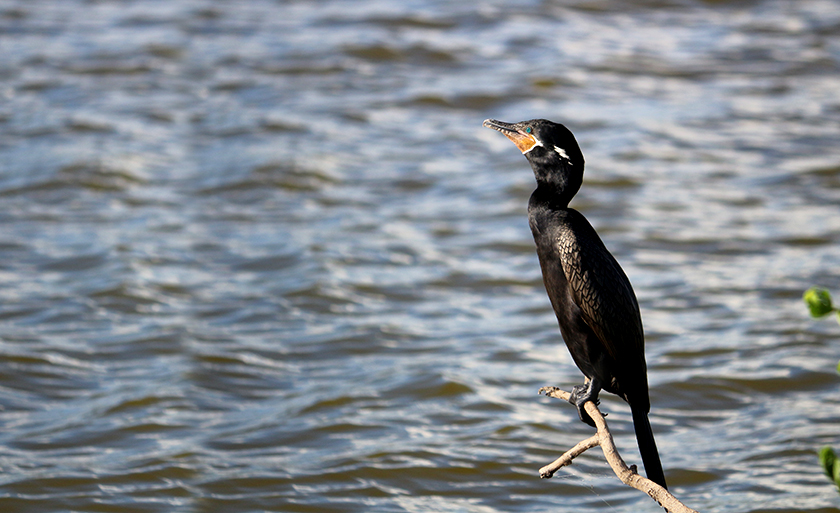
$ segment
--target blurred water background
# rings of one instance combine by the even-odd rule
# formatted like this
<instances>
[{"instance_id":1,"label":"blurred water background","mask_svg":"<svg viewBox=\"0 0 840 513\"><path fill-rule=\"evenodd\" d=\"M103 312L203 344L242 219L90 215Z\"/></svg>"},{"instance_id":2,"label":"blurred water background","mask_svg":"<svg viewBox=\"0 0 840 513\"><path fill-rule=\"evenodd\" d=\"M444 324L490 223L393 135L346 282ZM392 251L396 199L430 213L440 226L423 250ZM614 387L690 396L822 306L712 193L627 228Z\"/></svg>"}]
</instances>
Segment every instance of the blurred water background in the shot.
<instances>
[{"instance_id":1,"label":"blurred water background","mask_svg":"<svg viewBox=\"0 0 840 513\"><path fill-rule=\"evenodd\" d=\"M488 116L511 122L540 116L564 123L576 134L588 162L584 186L573 203L596 227L635 285L645 325L654 429L672 492L700 512L839 512L840 498L817 464L816 451L827 443L840 449L840 325L808 318L800 294L815 283L840 293L840 8L836 1L549 0L167 1L3 0L0 4L0 512L426 512L661 511L648 497L619 483L595 449L550 480L539 480L536 470L591 433L568 405L536 395L542 385L572 386L582 379L563 345L542 284L524 209L534 180L526 161L506 138L480 126ZM628 408L606 394L602 403L627 461L639 464Z\"/></svg>"}]
</instances>

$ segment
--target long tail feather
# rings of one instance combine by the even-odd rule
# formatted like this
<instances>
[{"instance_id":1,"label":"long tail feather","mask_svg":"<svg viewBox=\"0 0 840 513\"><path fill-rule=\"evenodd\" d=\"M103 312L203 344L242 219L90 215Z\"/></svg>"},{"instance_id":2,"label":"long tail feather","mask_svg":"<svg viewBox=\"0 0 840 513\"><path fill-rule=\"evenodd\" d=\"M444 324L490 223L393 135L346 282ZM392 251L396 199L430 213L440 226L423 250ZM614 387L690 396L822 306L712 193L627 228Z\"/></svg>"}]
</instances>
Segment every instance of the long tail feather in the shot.
<instances>
[{"instance_id":1,"label":"long tail feather","mask_svg":"<svg viewBox=\"0 0 840 513\"><path fill-rule=\"evenodd\" d=\"M647 478L667 489L663 470L654 438L647 414L644 410L637 408L632 408L631 404L631 408L636 436Z\"/></svg>"}]
</instances>

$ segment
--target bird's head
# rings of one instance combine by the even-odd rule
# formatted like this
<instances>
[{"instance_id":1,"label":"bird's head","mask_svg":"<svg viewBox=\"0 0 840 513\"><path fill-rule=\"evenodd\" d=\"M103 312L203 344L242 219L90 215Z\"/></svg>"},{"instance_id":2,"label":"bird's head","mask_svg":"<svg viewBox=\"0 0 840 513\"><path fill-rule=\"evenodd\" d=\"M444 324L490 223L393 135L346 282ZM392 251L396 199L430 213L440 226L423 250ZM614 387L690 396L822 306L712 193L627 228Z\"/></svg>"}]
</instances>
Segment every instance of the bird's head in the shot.
<instances>
[{"instance_id":1,"label":"bird's head","mask_svg":"<svg viewBox=\"0 0 840 513\"><path fill-rule=\"evenodd\" d=\"M484 121L483 126L499 131L513 142L532 164L575 166L583 167L584 161L583 156L573 134L564 125L543 119L538 119L516 123L508 123L490 119Z\"/></svg>"},{"instance_id":2,"label":"bird's head","mask_svg":"<svg viewBox=\"0 0 840 513\"><path fill-rule=\"evenodd\" d=\"M508 123L490 119L484 121L483 126L499 131L513 142L528 160L532 167L538 183L561 188L572 196L576 193L582 182L584 158L573 134L563 125L542 119L538 119L516 123Z\"/></svg>"}]
</instances>

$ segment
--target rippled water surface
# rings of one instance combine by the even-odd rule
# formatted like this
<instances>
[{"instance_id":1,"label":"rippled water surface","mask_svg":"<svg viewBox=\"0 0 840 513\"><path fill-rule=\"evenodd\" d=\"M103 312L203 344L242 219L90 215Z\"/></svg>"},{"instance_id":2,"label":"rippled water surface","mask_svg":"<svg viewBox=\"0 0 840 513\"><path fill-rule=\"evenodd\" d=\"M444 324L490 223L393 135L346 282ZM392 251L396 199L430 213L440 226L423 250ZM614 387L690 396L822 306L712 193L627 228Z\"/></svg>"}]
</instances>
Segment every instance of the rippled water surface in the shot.
<instances>
[{"instance_id":1,"label":"rippled water surface","mask_svg":"<svg viewBox=\"0 0 840 513\"><path fill-rule=\"evenodd\" d=\"M646 330L653 426L672 492L700 512L838 512L840 497L817 465L816 450L827 444L840 449L840 325L808 318L800 294L815 283L840 293L840 11L835 1L528 0L472 2L417 1L2 1L0 9L0 511L112 512L428 512L661 511L647 496L618 483L596 449L546 481L536 471L591 432L568 405L536 395L542 385L572 386L582 380L562 342L542 284L524 209L534 181L526 161L506 138L480 126L488 116L512 122L540 116L565 123L576 134L587 160L586 182L573 204L589 218L628 273L639 298ZM605 394L602 403L627 462L639 463L627 405Z\"/></svg>"}]
</instances>

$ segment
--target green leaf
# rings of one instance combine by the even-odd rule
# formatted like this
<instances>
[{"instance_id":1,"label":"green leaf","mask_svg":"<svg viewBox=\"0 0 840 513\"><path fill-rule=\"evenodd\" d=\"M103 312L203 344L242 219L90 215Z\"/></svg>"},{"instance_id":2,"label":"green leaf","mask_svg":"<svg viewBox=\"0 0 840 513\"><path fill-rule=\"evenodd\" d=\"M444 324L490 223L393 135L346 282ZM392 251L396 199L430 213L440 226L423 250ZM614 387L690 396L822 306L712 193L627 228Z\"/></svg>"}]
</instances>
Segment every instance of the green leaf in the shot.
<instances>
[{"instance_id":1,"label":"green leaf","mask_svg":"<svg viewBox=\"0 0 840 513\"><path fill-rule=\"evenodd\" d=\"M833 480L836 486L840 489L840 461L835 460L834 467Z\"/></svg>"},{"instance_id":2,"label":"green leaf","mask_svg":"<svg viewBox=\"0 0 840 513\"><path fill-rule=\"evenodd\" d=\"M808 307L812 317L822 317L833 311L832 300L829 291L823 288L817 287L811 287L803 295L803 299Z\"/></svg>"},{"instance_id":3,"label":"green leaf","mask_svg":"<svg viewBox=\"0 0 840 513\"><path fill-rule=\"evenodd\" d=\"M826 474L830 479L834 480L835 477L835 463L837 460L834 450L829 446L824 446L819 452L819 460ZM840 470L840 465L836 466Z\"/></svg>"}]
</instances>

